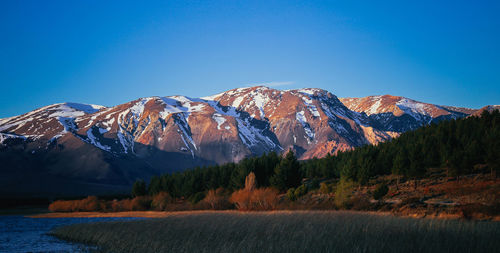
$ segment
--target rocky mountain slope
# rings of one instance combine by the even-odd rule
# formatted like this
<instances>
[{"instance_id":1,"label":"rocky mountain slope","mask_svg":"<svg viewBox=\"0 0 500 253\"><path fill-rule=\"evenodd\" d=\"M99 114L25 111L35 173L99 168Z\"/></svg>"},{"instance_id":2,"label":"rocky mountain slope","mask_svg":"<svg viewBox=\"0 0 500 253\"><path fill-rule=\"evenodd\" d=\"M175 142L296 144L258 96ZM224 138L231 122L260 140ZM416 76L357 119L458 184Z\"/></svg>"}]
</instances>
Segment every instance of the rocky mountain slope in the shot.
<instances>
[{"instance_id":1,"label":"rocky mountain slope","mask_svg":"<svg viewBox=\"0 0 500 253\"><path fill-rule=\"evenodd\" d=\"M500 110L500 105L488 105L483 107L478 110L475 110L471 115L475 116L479 116L485 111L491 112L495 110Z\"/></svg>"},{"instance_id":2,"label":"rocky mountain slope","mask_svg":"<svg viewBox=\"0 0 500 253\"><path fill-rule=\"evenodd\" d=\"M424 103L403 97L387 95L381 96L371 96L359 98L341 98L342 103L351 110L364 114L368 119L369 124L382 131L394 131L399 133L415 129L421 126L443 120L454 119L467 116L477 111L473 109L444 106L440 106L432 104Z\"/></svg>"},{"instance_id":3,"label":"rocky mountain slope","mask_svg":"<svg viewBox=\"0 0 500 253\"><path fill-rule=\"evenodd\" d=\"M137 178L146 178L155 174L176 171L191 167L217 163L235 162L247 157L271 151L281 152L292 148L300 159L308 159L367 144L372 144L387 140L401 133L435 121L462 117L475 113L476 110L432 105L405 98L386 95L361 98L349 98L339 99L328 91L317 89L278 90L260 86L235 89L208 97L196 98L177 96L143 98L112 107L70 103L50 105L16 117L0 119L0 156L2 163L0 183L2 194L17 194L37 192L41 195L105 193L122 192Z\"/></svg>"}]
</instances>

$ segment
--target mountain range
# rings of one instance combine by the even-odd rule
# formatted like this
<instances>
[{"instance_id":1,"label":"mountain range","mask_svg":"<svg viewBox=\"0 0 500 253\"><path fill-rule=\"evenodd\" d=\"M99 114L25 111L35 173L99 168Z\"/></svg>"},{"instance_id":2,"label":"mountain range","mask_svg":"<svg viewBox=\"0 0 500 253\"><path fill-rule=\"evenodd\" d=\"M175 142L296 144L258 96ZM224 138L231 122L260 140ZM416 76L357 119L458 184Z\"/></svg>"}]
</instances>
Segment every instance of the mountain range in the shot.
<instances>
[{"instance_id":1,"label":"mountain range","mask_svg":"<svg viewBox=\"0 0 500 253\"><path fill-rule=\"evenodd\" d=\"M308 159L369 144L375 144L396 137L402 133L430 123L476 115L485 110L498 109L500 106L486 106L480 109L474 109L435 105L416 101L408 98L388 95L357 98L339 98L326 90L310 88L290 90L279 90L261 86L229 90L212 96L197 98L182 96L152 97L142 98L112 107L75 103L63 103L46 106L18 116L0 119L0 195L17 196L53 196L125 193L137 178L148 178L153 175L184 170L191 167L236 162L244 158L274 151L279 153L292 149L300 159Z\"/></svg>"}]
</instances>

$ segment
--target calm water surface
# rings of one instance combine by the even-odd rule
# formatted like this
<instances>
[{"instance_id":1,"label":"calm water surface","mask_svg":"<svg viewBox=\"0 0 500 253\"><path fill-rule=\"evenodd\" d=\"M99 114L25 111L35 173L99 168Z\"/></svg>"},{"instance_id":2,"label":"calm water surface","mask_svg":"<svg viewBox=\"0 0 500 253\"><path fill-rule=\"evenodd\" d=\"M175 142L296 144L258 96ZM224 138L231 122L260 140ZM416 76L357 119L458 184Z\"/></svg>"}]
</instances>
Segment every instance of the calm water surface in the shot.
<instances>
[{"instance_id":1,"label":"calm water surface","mask_svg":"<svg viewBox=\"0 0 500 253\"><path fill-rule=\"evenodd\" d=\"M20 252L82 252L86 251L87 247L83 245L65 242L47 234L51 230L56 227L70 224L107 221L118 221L140 219L138 218L29 218L22 216L0 216L0 252L7 252L11 253Z\"/></svg>"}]
</instances>

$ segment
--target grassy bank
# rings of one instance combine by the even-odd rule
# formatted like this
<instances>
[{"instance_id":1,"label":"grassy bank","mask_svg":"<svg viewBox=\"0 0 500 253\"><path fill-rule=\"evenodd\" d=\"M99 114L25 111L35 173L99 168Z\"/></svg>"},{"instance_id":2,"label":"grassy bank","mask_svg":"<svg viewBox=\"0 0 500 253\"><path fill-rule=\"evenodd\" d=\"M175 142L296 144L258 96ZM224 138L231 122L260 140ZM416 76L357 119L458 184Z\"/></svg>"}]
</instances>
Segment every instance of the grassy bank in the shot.
<instances>
[{"instance_id":1,"label":"grassy bank","mask_svg":"<svg viewBox=\"0 0 500 253\"><path fill-rule=\"evenodd\" d=\"M58 228L52 234L62 239L90 244L97 245L105 252L496 252L500 247L500 222L472 222L453 220L403 218L385 215L366 214L344 211L276 211L272 212L194 212L175 215L157 219L122 222L94 223L74 225Z\"/></svg>"}]
</instances>

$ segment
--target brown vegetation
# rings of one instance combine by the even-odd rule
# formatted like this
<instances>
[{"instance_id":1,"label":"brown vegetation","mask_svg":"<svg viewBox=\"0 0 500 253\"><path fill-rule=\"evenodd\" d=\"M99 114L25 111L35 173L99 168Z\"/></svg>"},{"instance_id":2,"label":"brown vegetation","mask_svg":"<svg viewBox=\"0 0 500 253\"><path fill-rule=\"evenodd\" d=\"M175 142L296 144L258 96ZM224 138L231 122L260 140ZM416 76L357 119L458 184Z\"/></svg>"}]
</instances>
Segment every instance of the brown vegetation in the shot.
<instances>
[{"instance_id":1,"label":"brown vegetation","mask_svg":"<svg viewBox=\"0 0 500 253\"><path fill-rule=\"evenodd\" d=\"M273 210L276 206L278 193L276 189L270 188L260 188L250 191L244 189L236 191L231 195L230 201L235 204L236 208L240 210Z\"/></svg>"},{"instance_id":2,"label":"brown vegetation","mask_svg":"<svg viewBox=\"0 0 500 253\"><path fill-rule=\"evenodd\" d=\"M152 210L159 211L216 210L228 210L232 209L245 210L333 210L344 209L365 211L389 212L397 215L417 217L459 218L481 220L500 220L500 183L498 179L491 178L489 174L478 174L462 176L458 182L455 178L446 177L444 169L440 174L434 170L434 176L419 180L416 188L413 180L397 182L397 178L393 176L383 176L370 179L366 186L362 186L355 182L344 180L332 180L321 182L314 188L310 182L306 181L300 186L287 194L281 194L273 188L257 188L254 176L250 173L246 179L244 188L233 192L222 188L208 190L201 201L194 203L182 198L174 198L164 191L152 196L144 196L128 199L105 201L92 196L84 199L71 201L63 200L53 202L48 209L53 212L119 212Z\"/></svg>"},{"instance_id":3,"label":"brown vegetation","mask_svg":"<svg viewBox=\"0 0 500 253\"><path fill-rule=\"evenodd\" d=\"M86 198L81 200L59 200L52 203L48 207L50 211L55 212L64 212L87 211L99 211L105 209L105 203L94 196L90 196Z\"/></svg>"},{"instance_id":4,"label":"brown vegetation","mask_svg":"<svg viewBox=\"0 0 500 253\"><path fill-rule=\"evenodd\" d=\"M174 199L166 192L160 192L152 198L151 207L153 210L162 211L166 209L168 205L173 203L174 201Z\"/></svg>"},{"instance_id":5,"label":"brown vegetation","mask_svg":"<svg viewBox=\"0 0 500 253\"><path fill-rule=\"evenodd\" d=\"M271 210L275 209L277 202L278 190L271 188L261 188L257 189L256 186L255 174L252 172L245 178L245 188L240 190L234 191L229 200L235 205L237 209L242 210Z\"/></svg>"},{"instance_id":6,"label":"brown vegetation","mask_svg":"<svg viewBox=\"0 0 500 253\"><path fill-rule=\"evenodd\" d=\"M245 179L245 187L244 189L248 191L252 191L256 189L257 187L256 182L256 178L254 173L252 172L250 172L248 176Z\"/></svg>"},{"instance_id":7,"label":"brown vegetation","mask_svg":"<svg viewBox=\"0 0 500 253\"><path fill-rule=\"evenodd\" d=\"M228 194L221 188L216 189L218 190L209 190L202 202L203 203L207 204L209 209L216 210L220 210L231 209L233 205L229 202L228 198Z\"/></svg>"}]
</instances>

